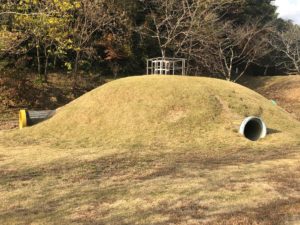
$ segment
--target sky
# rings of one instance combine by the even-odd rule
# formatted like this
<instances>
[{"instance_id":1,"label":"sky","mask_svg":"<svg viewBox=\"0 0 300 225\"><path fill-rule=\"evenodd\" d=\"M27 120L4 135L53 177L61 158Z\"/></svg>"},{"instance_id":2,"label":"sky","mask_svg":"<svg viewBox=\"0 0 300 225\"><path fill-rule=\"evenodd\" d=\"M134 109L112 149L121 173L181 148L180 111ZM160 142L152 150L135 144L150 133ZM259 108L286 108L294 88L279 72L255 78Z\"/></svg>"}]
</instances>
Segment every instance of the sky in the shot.
<instances>
[{"instance_id":1,"label":"sky","mask_svg":"<svg viewBox=\"0 0 300 225\"><path fill-rule=\"evenodd\" d=\"M295 23L300 24L300 0L275 0L274 2L277 7L278 5L278 9L279 17L286 19L290 19L295 22Z\"/></svg>"}]
</instances>

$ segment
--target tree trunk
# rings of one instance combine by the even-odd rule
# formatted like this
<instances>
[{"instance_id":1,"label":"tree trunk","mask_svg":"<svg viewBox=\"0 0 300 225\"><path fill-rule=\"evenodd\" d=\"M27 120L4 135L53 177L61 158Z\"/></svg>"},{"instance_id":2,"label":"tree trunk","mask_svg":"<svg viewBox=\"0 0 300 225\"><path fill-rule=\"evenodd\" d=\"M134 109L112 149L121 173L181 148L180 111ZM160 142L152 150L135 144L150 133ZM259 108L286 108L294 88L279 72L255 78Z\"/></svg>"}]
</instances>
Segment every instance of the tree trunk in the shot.
<instances>
[{"instance_id":1,"label":"tree trunk","mask_svg":"<svg viewBox=\"0 0 300 225\"><path fill-rule=\"evenodd\" d=\"M37 61L38 73L39 76L41 76L41 67L40 52L40 48L39 41L37 41L36 46Z\"/></svg>"},{"instance_id":2,"label":"tree trunk","mask_svg":"<svg viewBox=\"0 0 300 225\"><path fill-rule=\"evenodd\" d=\"M80 52L78 51L76 51L76 55L74 65L74 71L73 69L74 74L77 74L78 70L78 65L80 56Z\"/></svg>"},{"instance_id":3,"label":"tree trunk","mask_svg":"<svg viewBox=\"0 0 300 225\"><path fill-rule=\"evenodd\" d=\"M76 51L76 55L74 64L73 77L74 81L73 79L73 90L75 90L76 89L78 76L77 77L78 73L78 65L80 57L80 52L78 51Z\"/></svg>"},{"instance_id":4,"label":"tree trunk","mask_svg":"<svg viewBox=\"0 0 300 225\"><path fill-rule=\"evenodd\" d=\"M54 56L53 65L53 69L56 70L57 62L57 55Z\"/></svg>"},{"instance_id":5,"label":"tree trunk","mask_svg":"<svg viewBox=\"0 0 300 225\"><path fill-rule=\"evenodd\" d=\"M300 69L298 65L298 63L295 59L293 62L295 67L296 72L299 73L300 73Z\"/></svg>"},{"instance_id":6,"label":"tree trunk","mask_svg":"<svg viewBox=\"0 0 300 225\"><path fill-rule=\"evenodd\" d=\"M161 49L162 58L165 58L165 54L166 50L165 49Z\"/></svg>"},{"instance_id":7,"label":"tree trunk","mask_svg":"<svg viewBox=\"0 0 300 225\"><path fill-rule=\"evenodd\" d=\"M45 47L44 51L45 57L44 72L44 82L47 82L48 74L48 66L49 54L47 52L47 48Z\"/></svg>"},{"instance_id":8,"label":"tree trunk","mask_svg":"<svg viewBox=\"0 0 300 225\"><path fill-rule=\"evenodd\" d=\"M266 76L268 72L269 66L268 64L265 68L264 72L264 76Z\"/></svg>"},{"instance_id":9,"label":"tree trunk","mask_svg":"<svg viewBox=\"0 0 300 225\"><path fill-rule=\"evenodd\" d=\"M48 78L48 66L49 56L47 55L45 59L45 63L44 74L44 81L47 82Z\"/></svg>"}]
</instances>

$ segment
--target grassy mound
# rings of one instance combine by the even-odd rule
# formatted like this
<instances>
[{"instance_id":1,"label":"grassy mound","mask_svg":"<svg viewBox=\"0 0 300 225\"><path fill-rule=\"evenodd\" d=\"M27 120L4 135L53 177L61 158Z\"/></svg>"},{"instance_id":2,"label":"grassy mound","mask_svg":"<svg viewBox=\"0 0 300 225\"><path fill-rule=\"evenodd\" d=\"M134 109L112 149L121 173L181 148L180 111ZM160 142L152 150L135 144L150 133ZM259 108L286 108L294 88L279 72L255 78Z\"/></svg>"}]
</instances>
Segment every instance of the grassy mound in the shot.
<instances>
[{"instance_id":1,"label":"grassy mound","mask_svg":"<svg viewBox=\"0 0 300 225\"><path fill-rule=\"evenodd\" d=\"M250 145L249 141L239 135L237 129L244 117L252 115L262 117L272 132L265 140L260 141L261 144L269 144L296 143L299 139L299 123L282 110L260 95L240 85L217 79L193 77L165 76L142 76L122 79L109 83L88 93L60 109L53 118L32 128L25 129L14 135L31 142L50 142L60 146L70 146L89 147L106 145L113 146L150 146L170 147L174 146L197 147L223 147L235 145L241 146Z\"/></svg>"},{"instance_id":2,"label":"grassy mound","mask_svg":"<svg viewBox=\"0 0 300 225\"><path fill-rule=\"evenodd\" d=\"M0 224L112 224L137 224L146 225L169 224L179 225L188 224L287 224L299 222L300 208L299 192L300 180L299 123L280 108L258 94L242 86L228 82L206 78L186 77L149 76L123 79L109 83L89 93L60 109L53 118L34 127L14 132L0 132L0 201ZM251 142L237 134L237 125L242 118L249 115L262 116L269 128L270 134L264 139L257 142ZM10 139L12 146L7 146Z\"/></svg>"}]
</instances>

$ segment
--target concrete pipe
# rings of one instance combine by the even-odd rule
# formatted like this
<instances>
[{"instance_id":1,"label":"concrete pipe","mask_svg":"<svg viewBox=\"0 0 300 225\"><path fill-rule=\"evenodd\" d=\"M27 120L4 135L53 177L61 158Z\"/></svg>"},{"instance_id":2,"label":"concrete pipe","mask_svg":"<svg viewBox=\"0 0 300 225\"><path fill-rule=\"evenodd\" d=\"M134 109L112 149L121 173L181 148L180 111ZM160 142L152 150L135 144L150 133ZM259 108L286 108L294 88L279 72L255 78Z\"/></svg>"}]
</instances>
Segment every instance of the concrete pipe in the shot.
<instances>
[{"instance_id":1,"label":"concrete pipe","mask_svg":"<svg viewBox=\"0 0 300 225\"><path fill-rule=\"evenodd\" d=\"M262 138L266 137L267 133L267 128L265 124L261 118L257 117L246 117L240 126L239 133L241 134L248 139L252 141L256 141Z\"/></svg>"},{"instance_id":2,"label":"concrete pipe","mask_svg":"<svg viewBox=\"0 0 300 225\"><path fill-rule=\"evenodd\" d=\"M25 127L34 125L46 120L50 118L54 115L56 111L54 110L48 110L36 111L20 110L19 115L19 128L21 129Z\"/></svg>"}]
</instances>

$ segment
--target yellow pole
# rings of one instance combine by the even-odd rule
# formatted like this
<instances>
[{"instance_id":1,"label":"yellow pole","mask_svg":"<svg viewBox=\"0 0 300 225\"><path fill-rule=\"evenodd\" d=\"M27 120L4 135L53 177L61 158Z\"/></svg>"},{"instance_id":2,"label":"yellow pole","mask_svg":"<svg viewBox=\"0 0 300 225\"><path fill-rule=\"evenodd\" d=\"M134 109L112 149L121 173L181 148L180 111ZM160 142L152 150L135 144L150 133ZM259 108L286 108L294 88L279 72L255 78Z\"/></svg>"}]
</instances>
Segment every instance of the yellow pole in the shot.
<instances>
[{"instance_id":1,"label":"yellow pole","mask_svg":"<svg viewBox=\"0 0 300 225\"><path fill-rule=\"evenodd\" d=\"M27 115L26 110L20 110L19 115L19 128L22 129L25 127L27 127Z\"/></svg>"}]
</instances>

